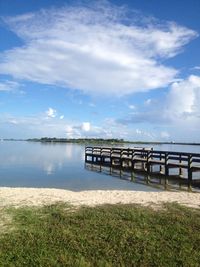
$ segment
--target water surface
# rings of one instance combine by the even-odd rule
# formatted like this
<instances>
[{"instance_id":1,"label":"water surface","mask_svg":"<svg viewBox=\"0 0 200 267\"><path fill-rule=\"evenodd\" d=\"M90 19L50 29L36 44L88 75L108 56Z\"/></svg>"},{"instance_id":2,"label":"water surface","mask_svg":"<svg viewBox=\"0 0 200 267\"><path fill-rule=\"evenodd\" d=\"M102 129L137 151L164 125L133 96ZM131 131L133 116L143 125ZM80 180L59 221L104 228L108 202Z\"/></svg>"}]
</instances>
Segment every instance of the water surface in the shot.
<instances>
[{"instance_id":1,"label":"water surface","mask_svg":"<svg viewBox=\"0 0 200 267\"><path fill-rule=\"evenodd\" d=\"M84 155L85 146L78 144L42 143L38 142L14 141L0 141L0 186L18 187L57 188L66 189L75 191L86 190L116 190L114 189L123 190L159 191L157 189L141 184L135 183L122 179L117 178L103 173L91 171L85 168ZM155 149L176 151L195 152L200 153L200 146L194 146L162 145L154 145Z\"/></svg>"}]
</instances>

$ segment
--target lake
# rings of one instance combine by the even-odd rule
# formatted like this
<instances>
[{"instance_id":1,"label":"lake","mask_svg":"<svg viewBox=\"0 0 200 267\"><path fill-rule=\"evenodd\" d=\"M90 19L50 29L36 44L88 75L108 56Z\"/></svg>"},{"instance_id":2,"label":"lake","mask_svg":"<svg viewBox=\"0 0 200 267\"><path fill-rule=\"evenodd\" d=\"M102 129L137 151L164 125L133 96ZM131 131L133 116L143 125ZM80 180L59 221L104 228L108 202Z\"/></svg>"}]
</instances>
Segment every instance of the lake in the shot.
<instances>
[{"instance_id":1,"label":"lake","mask_svg":"<svg viewBox=\"0 0 200 267\"><path fill-rule=\"evenodd\" d=\"M46 143L19 141L0 141L0 186L13 187L59 188L76 191L87 190L129 190L152 191L158 191L159 189L148 186L144 184L131 182L127 180L108 175L105 172L91 171L85 167L84 157L85 145L76 144ZM191 152L200 153L200 146L172 145L153 145L154 149L185 152ZM135 145L128 145L129 147L133 147Z\"/></svg>"}]
</instances>

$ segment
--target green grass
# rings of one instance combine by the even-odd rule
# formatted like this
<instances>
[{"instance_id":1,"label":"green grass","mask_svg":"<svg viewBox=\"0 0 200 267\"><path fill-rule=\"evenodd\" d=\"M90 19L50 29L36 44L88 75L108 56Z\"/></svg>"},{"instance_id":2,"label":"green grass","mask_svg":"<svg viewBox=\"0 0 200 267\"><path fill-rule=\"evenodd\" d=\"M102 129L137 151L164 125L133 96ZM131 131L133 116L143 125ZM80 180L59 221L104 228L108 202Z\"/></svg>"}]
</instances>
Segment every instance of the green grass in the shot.
<instances>
[{"instance_id":1,"label":"green grass","mask_svg":"<svg viewBox=\"0 0 200 267\"><path fill-rule=\"evenodd\" d=\"M9 209L5 211L12 219L12 226L9 221L10 232L6 230L4 234L0 233L0 266L11 266L15 267L32 266L108 266L185 266L200 266L200 211L182 207L175 204L165 205L163 210L155 211L155 210L134 205L109 205L93 208L85 207L75 210L65 205L56 205L40 208L31 208Z\"/></svg>"}]
</instances>

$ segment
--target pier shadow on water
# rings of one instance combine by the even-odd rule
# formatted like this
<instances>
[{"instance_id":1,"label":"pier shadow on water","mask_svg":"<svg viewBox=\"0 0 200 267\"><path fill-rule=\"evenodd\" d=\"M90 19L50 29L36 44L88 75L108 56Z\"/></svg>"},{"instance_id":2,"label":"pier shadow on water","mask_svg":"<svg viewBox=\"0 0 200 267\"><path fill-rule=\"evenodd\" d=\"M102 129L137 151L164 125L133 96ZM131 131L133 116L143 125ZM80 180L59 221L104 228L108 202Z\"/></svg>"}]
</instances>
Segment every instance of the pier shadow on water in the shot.
<instances>
[{"instance_id":1,"label":"pier shadow on water","mask_svg":"<svg viewBox=\"0 0 200 267\"><path fill-rule=\"evenodd\" d=\"M127 171L127 170L115 167L105 166L97 164L85 163L85 169L91 172L98 173L104 175L108 175L113 177L117 179L128 181L135 184L142 185L149 188L150 189L145 191L151 191L158 190L165 191L163 190L172 191L185 191L200 192L200 184L194 184L189 190L188 188L188 184L186 180L184 179L176 178L175 175L171 177L160 176L155 174L147 174L142 171L137 170L131 171Z\"/></svg>"}]
</instances>

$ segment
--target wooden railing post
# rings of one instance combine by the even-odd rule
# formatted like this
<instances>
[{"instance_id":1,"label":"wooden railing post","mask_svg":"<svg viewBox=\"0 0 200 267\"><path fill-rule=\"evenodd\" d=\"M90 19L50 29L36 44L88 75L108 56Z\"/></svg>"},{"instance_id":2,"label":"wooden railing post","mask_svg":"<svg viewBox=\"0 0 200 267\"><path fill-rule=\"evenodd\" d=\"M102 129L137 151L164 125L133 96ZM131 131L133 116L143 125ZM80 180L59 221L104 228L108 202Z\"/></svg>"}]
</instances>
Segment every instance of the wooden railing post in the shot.
<instances>
[{"instance_id":1,"label":"wooden railing post","mask_svg":"<svg viewBox=\"0 0 200 267\"><path fill-rule=\"evenodd\" d=\"M147 169L147 173L150 173L150 163L151 155L151 151L148 151L147 154L147 160L146 165Z\"/></svg>"},{"instance_id":2,"label":"wooden railing post","mask_svg":"<svg viewBox=\"0 0 200 267\"><path fill-rule=\"evenodd\" d=\"M100 173L102 170L102 147L100 147Z\"/></svg>"},{"instance_id":3,"label":"wooden railing post","mask_svg":"<svg viewBox=\"0 0 200 267\"><path fill-rule=\"evenodd\" d=\"M192 155L189 155L188 158L188 190L191 191L192 181Z\"/></svg>"},{"instance_id":4,"label":"wooden railing post","mask_svg":"<svg viewBox=\"0 0 200 267\"><path fill-rule=\"evenodd\" d=\"M183 173L182 167L180 165L179 171L179 175L180 177ZM182 157L183 156L179 155L179 162L181 165L182 161Z\"/></svg>"},{"instance_id":5,"label":"wooden railing post","mask_svg":"<svg viewBox=\"0 0 200 267\"><path fill-rule=\"evenodd\" d=\"M122 176L123 172L122 173L123 164L122 157L123 149L121 149L120 152L120 178Z\"/></svg>"},{"instance_id":6,"label":"wooden railing post","mask_svg":"<svg viewBox=\"0 0 200 267\"><path fill-rule=\"evenodd\" d=\"M167 152L165 154L165 176L168 176L169 175L169 171L168 164L169 156Z\"/></svg>"},{"instance_id":7,"label":"wooden railing post","mask_svg":"<svg viewBox=\"0 0 200 267\"><path fill-rule=\"evenodd\" d=\"M161 163L162 160L162 153L160 151L160 158L159 159ZM160 165L160 169L159 167L160 170L160 173L162 173L162 165Z\"/></svg>"},{"instance_id":8,"label":"wooden railing post","mask_svg":"<svg viewBox=\"0 0 200 267\"><path fill-rule=\"evenodd\" d=\"M135 168L135 160L134 162L135 154L135 150L133 148L132 157L132 167L133 171Z\"/></svg>"},{"instance_id":9,"label":"wooden railing post","mask_svg":"<svg viewBox=\"0 0 200 267\"><path fill-rule=\"evenodd\" d=\"M168 186L168 182L169 170L168 164L169 158L169 154L167 153L165 153L165 188L166 190Z\"/></svg>"},{"instance_id":10,"label":"wooden railing post","mask_svg":"<svg viewBox=\"0 0 200 267\"><path fill-rule=\"evenodd\" d=\"M109 152L110 162L110 174L112 174L112 149L111 147Z\"/></svg>"},{"instance_id":11,"label":"wooden railing post","mask_svg":"<svg viewBox=\"0 0 200 267\"><path fill-rule=\"evenodd\" d=\"M87 162L87 147L85 145L85 162Z\"/></svg>"}]
</instances>

